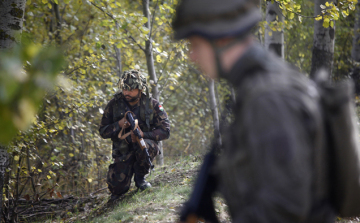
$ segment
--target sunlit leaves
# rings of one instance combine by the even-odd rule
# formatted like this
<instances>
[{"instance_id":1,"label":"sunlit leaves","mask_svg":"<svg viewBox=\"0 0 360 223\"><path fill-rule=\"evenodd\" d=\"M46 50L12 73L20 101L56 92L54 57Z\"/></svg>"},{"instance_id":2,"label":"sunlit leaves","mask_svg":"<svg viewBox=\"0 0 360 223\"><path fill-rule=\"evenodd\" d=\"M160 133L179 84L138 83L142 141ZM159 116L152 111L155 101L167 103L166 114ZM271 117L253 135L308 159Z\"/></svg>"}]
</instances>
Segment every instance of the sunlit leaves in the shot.
<instances>
[{"instance_id":1,"label":"sunlit leaves","mask_svg":"<svg viewBox=\"0 0 360 223\"><path fill-rule=\"evenodd\" d=\"M33 120L39 105L45 93L53 88L56 76L62 67L63 63L62 55L57 51L51 48L47 49L32 45L26 46L19 46L11 52L7 52L0 54L0 73L3 73L0 77L0 143L5 144L9 143L16 134L18 130L26 130ZM21 68L26 65L26 70Z\"/></svg>"}]
</instances>

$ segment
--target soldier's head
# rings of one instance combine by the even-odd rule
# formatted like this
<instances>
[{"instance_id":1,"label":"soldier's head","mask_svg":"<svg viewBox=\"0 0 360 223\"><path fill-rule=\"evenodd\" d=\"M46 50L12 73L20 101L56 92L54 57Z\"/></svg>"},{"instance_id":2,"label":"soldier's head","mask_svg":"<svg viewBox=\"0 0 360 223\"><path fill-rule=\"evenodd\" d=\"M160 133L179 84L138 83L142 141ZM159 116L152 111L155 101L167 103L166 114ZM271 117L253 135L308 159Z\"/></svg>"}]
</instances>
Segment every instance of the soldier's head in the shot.
<instances>
[{"instance_id":1,"label":"soldier's head","mask_svg":"<svg viewBox=\"0 0 360 223\"><path fill-rule=\"evenodd\" d=\"M125 71L122 75L119 81L119 87L128 102L133 102L137 100L141 97L141 92L146 89L147 85L146 84L146 78L142 75L141 74L139 70L128 70L130 71Z\"/></svg>"},{"instance_id":2,"label":"soldier's head","mask_svg":"<svg viewBox=\"0 0 360 223\"><path fill-rule=\"evenodd\" d=\"M215 78L230 70L235 62L244 52L250 44L251 40L250 34L252 29L261 18L259 7L259 0L184 0L177 6L176 16L173 23L173 28L175 32L175 39L188 39L190 42L190 59L197 63L204 72L211 78Z\"/></svg>"}]
</instances>

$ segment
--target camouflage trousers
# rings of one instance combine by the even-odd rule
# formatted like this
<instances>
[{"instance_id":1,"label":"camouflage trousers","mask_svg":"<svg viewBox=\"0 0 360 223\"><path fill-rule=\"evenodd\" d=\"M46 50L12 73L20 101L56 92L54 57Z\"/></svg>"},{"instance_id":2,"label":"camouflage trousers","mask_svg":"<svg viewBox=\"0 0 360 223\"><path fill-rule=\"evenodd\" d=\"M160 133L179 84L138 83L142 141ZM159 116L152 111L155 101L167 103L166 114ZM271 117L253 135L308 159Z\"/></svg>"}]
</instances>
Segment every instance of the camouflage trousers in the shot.
<instances>
[{"instance_id":1,"label":"camouflage trousers","mask_svg":"<svg viewBox=\"0 0 360 223\"><path fill-rule=\"evenodd\" d=\"M117 195L121 195L125 193L129 190L131 182L132 177L134 173L137 175L144 176L150 172L151 167L147 159L146 155L145 150L141 150L137 144L133 144L133 148L129 153L119 156L115 157L114 163L109 166L107 177L107 181L108 187L111 193ZM144 139L147 147L151 162L153 162L154 157L159 154L159 149L157 144L155 141L148 139Z\"/></svg>"}]
</instances>

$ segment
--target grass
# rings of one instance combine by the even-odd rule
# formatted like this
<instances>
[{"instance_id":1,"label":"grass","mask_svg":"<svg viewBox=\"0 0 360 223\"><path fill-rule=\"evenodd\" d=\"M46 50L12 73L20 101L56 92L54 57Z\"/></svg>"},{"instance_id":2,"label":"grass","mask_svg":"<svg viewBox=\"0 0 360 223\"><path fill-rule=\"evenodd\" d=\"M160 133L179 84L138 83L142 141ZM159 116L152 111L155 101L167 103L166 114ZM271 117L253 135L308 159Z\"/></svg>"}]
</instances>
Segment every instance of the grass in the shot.
<instances>
[{"instance_id":1,"label":"grass","mask_svg":"<svg viewBox=\"0 0 360 223\"><path fill-rule=\"evenodd\" d=\"M74 211L61 218L53 216L53 217L41 222L90 222L94 223L133 222L135 223L140 222L177 222L182 205L186 201L190 195L192 190L192 186L196 177L201 160L196 157L189 157L161 167L157 167L147 179L153 186L145 191L138 191L133 182L129 191L119 199L118 203L114 204L106 204L111 195L106 191L98 195L88 204L80 204L81 212ZM221 198L215 197L215 208L221 222L230 222L226 206Z\"/></svg>"}]
</instances>

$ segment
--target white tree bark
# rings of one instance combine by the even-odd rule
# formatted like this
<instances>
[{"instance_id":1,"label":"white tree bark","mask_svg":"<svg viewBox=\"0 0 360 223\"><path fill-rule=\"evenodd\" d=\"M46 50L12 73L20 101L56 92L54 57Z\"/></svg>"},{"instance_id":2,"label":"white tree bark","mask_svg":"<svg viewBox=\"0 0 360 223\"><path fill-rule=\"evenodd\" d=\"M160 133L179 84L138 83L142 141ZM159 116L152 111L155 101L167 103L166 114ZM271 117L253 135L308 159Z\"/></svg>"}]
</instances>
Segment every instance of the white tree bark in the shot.
<instances>
[{"instance_id":1,"label":"white tree bark","mask_svg":"<svg viewBox=\"0 0 360 223\"><path fill-rule=\"evenodd\" d=\"M149 34L149 38L146 42L145 54L147 63L148 73L150 75L150 79L152 80L154 84L152 87L152 97L159 101L159 92L157 82L157 76L155 71L153 53L152 49L152 45L151 32ZM150 20L149 5L149 0L144 0L142 1L143 5L143 11L144 17L147 17L148 21L143 25L150 30L151 30ZM156 160L158 165L162 166L164 164L164 160L162 142L159 143L160 155L158 155Z\"/></svg>"},{"instance_id":2,"label":"white tree bark","mask_svg":"<svg viewBox=\"0 0 360 223\"><path fill-rule=\"evenodd\" d=\"M268 25L266 25L265 32L265 48L274 53L280 57L284 59L284 34L283 30L279 31L274 31L270 29ZM270 2L272 1L267 1L266 14L266 20L267 24L269 24L277 20L278 22L282 22L283 18L281 10L276 2L272 3Z\"/></svg>"},{"instance_id":3,"label":"white tree bark","mask_svg":"<svg viewBox=\"0 0 360 223\"><path fill-rule=\"evenodd\" d=\"M330 28L323 28L323 20L316 21L315 19L314 26L313 51L312 54L312 64L310 74L311 78L321 69L325 69L329 73L329 77L332 78L333 56L334 52L335 34L335 22L333 28L329 27ZM315 9L314 16L321 14L321 10L320 5L325 5L326 2L334 2L334 0L315 0Z\"/></svg>"},{"instance_id":4,"label":"white tree bark","mask_svg":"<svg viewBox=\"0 0 360 223\"><path fill-rule=\"evenodd\" d=\"M20 43L23 23L26 0L0 0L0 50L4 50L12 48L16 43Z\"/></svg>"},{"instance_id":5,"label":"white tree bark","mask_svg":"<svg viewBox=\"0 0 360 223\"><path fill-rule=\"evenodd\" d=\"M115 51L115 56L117 68L117 71L119 79L121 78L122 69L121 58L121 52L119 48L114 44L113 46Z\"/></svg>"},{"instance_id":6,"label":"white tree bark","mask_svg":"<svg viewBox=\"0 0 360 223\"><path fill-rule=\"evenodd\" d=\"M21 36L23 24L26 0L0 0L0 51L9 49L13 48L16 44L21 42ZM0 196L0 222L2 222L2 194L5 178L5 170L9 163L9 154L8 154L5 146L0 145Z\"/></svg>"},{"instance_id":7,"label":"white tree bark","mask_svg":"<svg viewBox=\"0 0 360 223\"><path fill-rule=\"evenodd\" d=\"M355 16L354 33L353 43L352 50L352 59L357 62L360 62L360 8L359 10L360 3L359 3L355 6L357 7Z\"/></svg>"},{"instance_id":8,"label":"white tree bark","mask_svg":"<svg viewBox=\"0 0 360 223\"><path fill-rule=\"evenodd\" d=\"M216 96L214 88L214 80L210 79L209 82L209 97L210 105L213 116L214 134L215 139L217 144L220 145L222 144L220 130L219 116L218 107L216 100Z\"/></svg>"},{"instance_id":9,"label":"white tree bark","mask_svg":"<svg viewBox=\"0 0 360 223\"><path fill-rule=\"evenodd\" d=\"M360 7L359 9L360 4L359 2L356 6L356 10L354 28L354 35L352 49L352 59L355 63L351 73L351 77L354 81L355 85L355 89L356 95L360 95Z\"/></svg>"}]
</instances>

